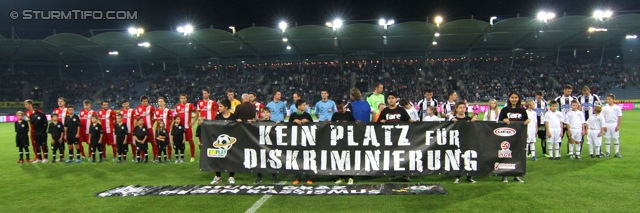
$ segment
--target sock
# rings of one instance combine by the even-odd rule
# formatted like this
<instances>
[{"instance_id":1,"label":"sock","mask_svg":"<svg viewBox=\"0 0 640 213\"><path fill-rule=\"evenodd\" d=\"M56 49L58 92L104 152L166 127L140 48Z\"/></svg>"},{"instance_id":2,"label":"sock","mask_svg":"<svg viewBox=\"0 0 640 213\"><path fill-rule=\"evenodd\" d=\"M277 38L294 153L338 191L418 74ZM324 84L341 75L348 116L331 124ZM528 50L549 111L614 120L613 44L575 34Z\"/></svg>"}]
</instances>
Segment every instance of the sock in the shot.
<instances>
[{"instance_id":1,"label":"sock","mask_svg":"<svg viewBox=\"0 0 640 213\"><path fill-rule=\"evenodd\" d=\"M547 146L546 139L541 139L541 146L543 154L546 155L547 153Z\"/></svg>"},{"instance_id":2,"label":"sock","mask_svg":"<svg viewBox=\"0 0 640 213\"><path fill-rule=\"evenodd\" d=\"M167 147L168 160L169 159L171 159L171 155L173 150L172 151L172 146L169 144Z\"/></svg>"},{"instance_id":3,"label":"sock","mask_svg":"<svg viewBox=\"0 0 640 213\"><path fill-rule=\"evenodd\" d=\"M576 154L576 156L580 156L581 154L581 144L575 144Z\"/></svg>"},{"instance_id":4,"label":"sock","mask_svg":"<svg viewBox=\"0 0 640 213\"><path fill-rule=\"evenodd\" d=\"M615 153L619 153L620 149L619 151L619 139L617 138L613 138L614 143Z\"/></svg>"},{"instance_id":5,"label":"sock","mask_svg":"<svg viewBox=\"0 0 640 213\"><path fill-rule=\"evenodd\" d=\"M595 151L596 151L596 155L600 155L601 150L601 146L596 146Z\"/></svg>"},{"instance_id":6,"label":"sock","mask_svg":"<svg viewBox=\"0 0 640 213\"><path fill-rule=\"evenodd\" d=\"M148 154L145 153L144 157L145 155L145 162L148 162Z\"/></svg>"},{"instance_id":7,"label":"sock","mask_svg":"<svg viewBox=\"0 0 640 213\"><path fill-rule=\"evenodd\" d=\"M74 149L69 149L68 153L69 151L69 156L70 160L73 160L74 159L73 150Z\"/></svg>"},{"instance_id":8,"label":"sock","mask_svg":"<svg viewBox=\"0 0 640 213\"><path fill-rule=\"evenodd\" d=\"M612 139L608 138L605 140L606 152L607 154L610 153L610 140Z\"/></svg>"},{"instance_id":9,"label":"sock","mask_svg":"<svg viewBox=\"0 0 640 213\"><path fill-rule=\"evenodd\" d=\"M530 146L530 150L533 157L537 156L536 155L535 151L536 149L535 143L531 143Z\"/></svg>"},{"instance_id":10,"label":"sock","mask_svg":"<svg viewBox=\"0 0 640 213\"><path fill-rule=\"evenodd\" d=\"M117 147L113 145L112 144L113 158L116 158L117 152Z\"/></svg>"},{"instance_id":11,"label":"sock","mask_svg":"<svg viewBox=\"0 0 640 213\"><path fill-rule=\"evenodd\" d=\"M554 157L554 153L553 150L554 144L550 142L549 142L547 146L548 152L550 156L550 157Z\"/></svg>"},{"instance_id":12,"label":"sock","mask_svg":"<svg viewBox=\"0 0 640 213\"><path fill-rule=\"evenodd\" d=\"M102 158L106 158L106 151L102 152L101 151L101 156ZM102 150L106 150L106 144L101 144L103 145L100 145Z\"/></svg>"},{"instance_id":13,"label":"sock","mask_svg":"<svg viewBox=\"0 0 640 213\"><path fill-rule=\"evenodd\" d=\"M568 147L569 145L569 151L568 151L570 155L573 155L574 154L573 150L574 152L574 144L570 144L569 142Z\"/></svg>"},{"instance_id":14,"label":"sock","mask_svg":"<svg viewBox=\"0 0 640 213\"><path fill-rule=\"evenodd\" d=\"M195 146L193 141L189 141L190 145L190 153L192 158L194 158L195 154Z\"/></svg>"},{"instance_id":15,"label":"sock","mask_svg":"<svg viewBox=\"0 0 640 213\"><path fill-rule=\"evenodd\" d=\"M142 151L137 151L137 155L135 156L138 163L139 161L140 163L141 157L140 159Z\"/></svg>"},{"instance_id":16,"label":"sock","mask_svg":"<svg viewBox=\"0 0 640 213\"><path fill-rule=\"evenodd\" d=\"M24 155L22 151L19 152L19 156L20 158L18 159L23 160Z\"/></svg>"},{"instance_id":17,"label":"sock","mask_svg":"<svg viewBox=\"0 0 640 213\"><path fill-rule=\"evenodd\" d=\"M531 144L527 143L525 148L527 155L531 154L530 149L530 145Z\"/></svg>"},{"instance_id":18,"label":"sock","mask_svg":"<svg viewBox=\"0 0 640 213\"><path fill-rule=\"evenodd\" d=\"M556 157L560 157L560 151L561 143L555 143L555 147Z\"/></svg>"},{"instance_id":19,"label":"sock","mask_svg":"<svg viewBox=\"0 0 640 213\"><path fill-rule=\"evenodd\" d=\"M28 147L26 147L23 149L23 153L26 154L26 159L29 160L30 160L30 153Z\"/></svg>"},{"instance_id":20,"label":"sock","mask_svg":"<svg viewBox=\"0 0 640 213\"><path fill-rule=\"evenodd\" d=\"M589 151L590 155L593 155L594 154L594 150L595 146L594 148L595 145L592 145L590 142L589 147Z\"/></svg>"},{"instance_id":21,"label":"sock","mask_svg":"<svg viewBox=\"0 0 640 213\"><path fill-rule=\"evenodd\" d=\"M53 154L52 158L55 162L56 159L57 149L54 148L53 150Z\"/></svg>"}]
</instances>

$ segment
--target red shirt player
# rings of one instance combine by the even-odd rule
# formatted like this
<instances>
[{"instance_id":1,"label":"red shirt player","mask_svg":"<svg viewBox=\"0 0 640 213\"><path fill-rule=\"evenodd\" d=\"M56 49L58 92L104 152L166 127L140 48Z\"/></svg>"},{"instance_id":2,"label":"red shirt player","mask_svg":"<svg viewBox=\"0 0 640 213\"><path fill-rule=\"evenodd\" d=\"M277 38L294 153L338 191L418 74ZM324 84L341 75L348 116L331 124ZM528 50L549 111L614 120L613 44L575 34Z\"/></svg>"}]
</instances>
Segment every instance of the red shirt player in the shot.
<instances>
[{"instance_id":1,"label":"red shirt player","mask_svg":"<svg viewBox=\"0 0 640 213\"><path fill-rule=\"evenodd\" d=\"M97 115L96 111L92 110L91 107L92 102L88 100L84 100L86 101L83 101L83 110L81 110L79 114L81 126L80 127L80 131L79 146L81 153L83 157L86 157L82 143L83 142L90 144L90 139L89 130L91 123L91 118L93 115Z\"/></svg>"},{"instance_id":2,"label":"red shirt player","mask_svg":"<svg viewBox=\"0 0 640 213\"><path fill-rule=\"evenodd\" d=\"M35 158L31 160L36 161L41 160L38 154L37 153L36 144L35 146L34 130L33 126L29 121L30 125L30 138L33 149L32 149L34 153ZM24 101L24 105L26 109L25 116L26 116L26 120L29 120L32 115L34 114L33 107L33 101L29 99L28 99Z\"/></svg>"},{"instance_id":3,"label":"red shirt player","mask_svg":"<svg viewBox=\"0 0 640 213\"><path fill-rule=\"evenodd\" d=\"M203 98L202 100L198 101L198 110L200 113L200 117L202 117L206 120L215 120L215 118L218 113L218 104L214 101L210 99L210 95L209 90L205 88L205 89L202 90Z\"/></svg>"},{"instance_id":4,"label":"red shirt player","mask_svg":"<svg viewBox=\"0 0 640 213\"><path fill-rule=\"evenodd\" d=\"M58 116L58 122L64 125L64 119L65 119L67 115L67 111L66 102L65 98L61 97L59 97L57 101L59 107L55 109L54 108L53 114L57 114ZM61 155L61 158L64 158L64 151ZM64 139L62 140L65 142L68 140Z\"/></svg>"},{"instance_id":5,"label":"red shirt player","mask_svg":"<svg viewBox=\"0 0 640 213\"><path fill-rule=\"evenodd\" d=\"M106 150L105 148L107 144L112 147L114 162L117 156L117 152L114 137L114 127L116 116L115 110L109 108L109 104L108 101L102 101L102 109L98 111L98 115L103 129L103 137L102 142L103 152L102 154L103 158L106 158Z\"/></svg>"},{"instance_id":6,"label":"red shirt player","mask_svg":"<svg viewBox=\"0 0 640 213\"><path fill-rule=\"evenodd\" d=\"M64 119L67 115L66 101L65 98L61 97L59 98L58 99L58 108L54 109L53 113L58 115L58 122L63 124L64 126Z\"/></svg>"},{"instance_id":7,"label":"red shirt player","mask_svg":"<svg viewBox=\"0 0 640 213\"><path fill-rule=\"evenodd\" d=\"M264 107L263 103L257 102L257 98L255 93L251 92L249 95L250 103L252 103L256 108L256 115L259 121L262 117L262 116L261 112Z\"/></svg>"},{"instance_id":8,"label":"red shirt player","mask_svg":"<svg viewBox=\"0 0 640 213\"><path fill-rule=\"evenodd\" d=\"M137 150L134 142L133 141L132 133L135 126L135 110L131 108L130 107L128 100L124 99L123 99L121 103L122 104L122 108L119 113L123 116L123 123L127 126L128 130L128 134L126 143L127 143L131 144L131 146L133 158L135 161L136 154L136 150ZM127 151L128 150L124 150L125 155Z\"/></svg>"},{"instance_id":9,"label":"red shirt player","mask_svg":"<svg viewBox=\"0 0 640 213\"><path fill-rule=\"evenodd\" d=\"M153 106L149 105L149 100L147 96L143 95L140 99L141 105L136 107L136 114L137 118L143 118L143 124L147 129L148 133L147 142L153 143L152 149L154 156L154 161L152 162L157 162L158 152L158 148L155 143L155 139L153 127L155 121L154 117L155 109Z\"/></svg>"},{"instance_id":10,"label":"red shirt player","mask_svg":"<svg viewBox=\"0 0 640 213\"><path fill-rule=\"evenodd\" d=\"M166 129L169 137L166 140L168 143L170 140L171 124L173 120L173 112L170 108L165 107L166 103L165 99L163 97L159 97L158 100L158 107L155 111L154 117L155 115L156 122L163 122ZM167 151L169 161L171 161L172 146L168 144L167 149L168 153Z\"/></svg>"},{"instance_id":11,"label":"red shirt player","mask_svg":"<svg viewBox=\"0 0 640 213\"><path fill-rule=\"evenodd\" d=\"M178 117L181 117L180 122L185 128L185 138L190 144L191 162L195 162L195 146L194 142L193 137L192 127L199 118L199 114L196 112L196 118L192 120L191 114L197 110L194 105L190 103L187 103L187 98L186 94L180 94L180 103L176 105L175 111ZM216 112L217 110L217 103L216 105ZM203 89L203 95L205 92ZM208 89L206 92L208 93Z\"/></svg>"}]
</instances>

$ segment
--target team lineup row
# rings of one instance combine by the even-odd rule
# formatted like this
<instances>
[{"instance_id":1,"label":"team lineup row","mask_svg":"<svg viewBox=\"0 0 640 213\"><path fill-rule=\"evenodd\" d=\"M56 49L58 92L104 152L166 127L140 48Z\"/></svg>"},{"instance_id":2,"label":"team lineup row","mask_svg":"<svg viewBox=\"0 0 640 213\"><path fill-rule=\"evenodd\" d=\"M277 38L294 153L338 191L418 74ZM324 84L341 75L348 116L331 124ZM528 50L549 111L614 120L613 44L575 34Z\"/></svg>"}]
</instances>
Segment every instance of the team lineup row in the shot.
<instances>
[{"instance_id":1,"label":"team lineup row","mask_svg":"<svg viewBox=\"0 0 640 213\"><path fill-rule=\"evenodd\" d=\"M288 111L279 92L273 92L273 100L265 106L255 100L255 94L242 94L242 103L234 98L231 90L229 99L218 102L209 99L209 90L203 89L203 99L196 104L187 103L187 97L183 93L173 110L166 107L165 98L158 98L158 108L151 107L146 96L141 96L141 105L132 110L127 100L122 100L122 108L117 114L104 100L101 110L92 111L90 101L85 101L83 110L77 116L72 105L66 106L64 97L58 99L59 108L54 110L51 124L47 124L47 120L40 107L29 100L25 101L26 115L29 122L22 120L23 114L18 114L19 120L16 124L16 144L19 149L20 159L18 163L24 162L23 154L29 162L28 133L31 132L31 141L36 157L32 162L48 162L47 133L51 134L53 155L53 163L58 150L62 162L66 141L69 151L69 159L65 162L81 162L81 155L86 158L82 142L89 143L91 161L96 162L96 152L100 162L106 157L106 145L112 146L114 161L125 163L129 145L135 151L133 155L136 162L148 161L148 143L152 144L153 162L171 162L172 148L175 149L176 163L183 163L186 141L190 144L191 162L194 162L195 145L192 129L196 122L206 120L262 121L285 122L285 113L289 115L289 121L300 125L313 121L306 103L298 94L294 94L294 103ZM528 126L527 141L531 159L536 160L535 149L536 135L542 139L543 156L549 155L551 160L560 158L559 147L564 134L569 138L568 149L570 158L581 160L580 155L584 135L588 135L591 158L595 152L600 157L601 136L605 135L608 157L610 150L610 138L614 141L616 156L621 157L619 153L619 130L622 113L620 107L614 104L615 96L607 95L607 103L603 106L597 96L590 94L588 87L583 88L583 95L579 97L571 96L572 86L565 86L564 94L547 104L539 91L535 100L528 100L524 109L520 95L512 91L505 107L498 111L496 100L492 100L483 120L490 121L524 121ZM398 101L396 93L390 92L385 99L382 93L384 85L377 83L373 93L364 101L358 89L351 89L350 94L351 100L346 104L341 100L328 100L329 93L325 90L321 92L322 100L315 104L316 115L321 122L355 121L360 122L408 122L440 120L437 109L438 103L433 97L433 92L426 90L424 99L417 104L418 110L405 99ZM451 121L465 120L476 121L478 115L469 116L465 102L457 102L457 93L450 91L446 102L442 107L442 118ZM212 185L221 182L220 172L216 172ZM259 173L256 183L260 183L263 177ZM342 177L336 183L346 178L353 182L352 177ZM233 172L228 181L234 183ZM305 177L309 185L313 183L309 177ZM298 177L293 183L298 183L302 177ZM470 176L466 181L475 182ZM523 182L518 176L515 181Z\"/></svg>"}]
</instances>

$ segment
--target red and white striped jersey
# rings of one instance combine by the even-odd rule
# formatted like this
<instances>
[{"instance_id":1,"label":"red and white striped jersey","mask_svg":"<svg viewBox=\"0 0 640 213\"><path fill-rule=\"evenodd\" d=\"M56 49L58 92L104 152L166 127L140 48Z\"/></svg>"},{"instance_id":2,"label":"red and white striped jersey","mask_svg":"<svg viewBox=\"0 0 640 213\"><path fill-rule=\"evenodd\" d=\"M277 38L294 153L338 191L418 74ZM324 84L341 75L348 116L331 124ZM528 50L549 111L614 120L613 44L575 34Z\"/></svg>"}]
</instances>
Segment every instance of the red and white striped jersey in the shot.
<instances>
[{"instance_id":1,"label":"red and white striped jersey","mask_svg":"<svg viewBox=\"0 0 640 213\"><path fill-rule=\"evenodd\" d=\"M132 134L135 124L135 114L134 109L130 108L126 109L122 109L119 113L123 116L123 123L127 126L129 134Z\"/></svg>"},{"instance_id":2,"label":"red and white striped jersey","mask_svg":"<svg viewBox=\"0 0 640 213\"><path fill-rule=\"evenodd\" d=\"M153 118L155 110L155 109L153 106L149 105L146 107L145 107L141 105L136 108L136 117L144 119L143 120L144 124L146 128L152 128L152 127L155 122L154 118Z\"/></svg>"},{"instance_id":3,"label":"red and white striped jersey","mask_svg":"<svg viewBox=\"0 0 640 213\"><path fill-rule=\"evenodd\" d=\"M32 110L28 110L25 112L26 118L25 120L29 121L31 117L35 112ZM30 132L32 133L34 132L33 123L32 125L30 121L29 123L30 125Z\"/></svg>"},{"instance_id":4,"label":"red and white striped jersey","mask_svg":"<svg viewBox=\"0 0 640 213\"><path fill-rule=\"evenodd\" d=\"M192 118L191 114L196 111L196 109L194 105L190 103L185 103L187 104L177 104L175 109L177 114L181 119L180 120L180 124L184 126L186 130L187 129L191 128L190 125L185 125L185 123L187 124L191 124L192 120ZM217 104L216 107L217 109Z\"/></svg>"},{"instance_id":5,"label":"red and white striped jersey","mask_svg":"<svg viewBox=\"0 0 640 213\"><path fill-rule=\"evenodd\" d=\"M197 108L200 113L200 116L205 118L203 119L207 120L215 120L216 116L218 113L218 105L215 101L211 100L206 101L204 100L200 100L199 102L198 100L198 104Z\"/></svg>"},{"instance_id":6,"label":"red and white striped jersey","mask_svg":"<svg viewBox=\"0 0 640 213\"><path fill-rule=\"evenodd\" d=\"M116 115L115 110L111 109L107 109L107 110L102 109L98 111L98 115L104 131L106 132L104 133L113 133L114 123L115 125Z\"/></svg>"},{"instance_id":7,"label":"red and white striped jersey","mask_svg":"<svg viewBox=\"0 0 640 213\"><path fill-rule=\"evenodd\" d=\"M165 129L169 130L171 128L166 128L169 127L171 124L171 122L173 118L173 113L171 109L164 107L166 108L159 108L155 110L155 114L154 116L157 122L163 122L165 126Z\"/></svg>"},{"instance_id":8,"label":"red and white striped jersey","mask_svg":"<svg viewBox=\"0 0 640 213\"><path fill-rule=\"evenodd\" d=\"M93 115L97 115L97 113L95 111L91 110L84 110L84 109L80 111L80 116L79 114L81 126L80 127L80 131L85 134L89 134L90 127L91 123L91 118Z\"/></svg>"},{"instance_id":9,"label":"red and white striped jersey","mask_svg":"<svg viewBox=\"0 0 640 213\"><path fill-rule=\"evenodd\" d=\"M58 116L58 122L63 124L64 126L64 119L67 115L67 108L56 108L55 110L54 108L53 114L57 114Z\"/></svg>"},{"instance_id":10,"label":"red and white striped jersey","mask_svg":"<svg viewBox=\"0 0 640 213\"><path fill-rule=\"evenodd\" d=\"M260 119L262 118L262 114L261 112L264 107L264 105L263 104L259 102L255 102L254 105L256 107L256 111L258 115L259 120Z\"/></svg>"}]
</instances>

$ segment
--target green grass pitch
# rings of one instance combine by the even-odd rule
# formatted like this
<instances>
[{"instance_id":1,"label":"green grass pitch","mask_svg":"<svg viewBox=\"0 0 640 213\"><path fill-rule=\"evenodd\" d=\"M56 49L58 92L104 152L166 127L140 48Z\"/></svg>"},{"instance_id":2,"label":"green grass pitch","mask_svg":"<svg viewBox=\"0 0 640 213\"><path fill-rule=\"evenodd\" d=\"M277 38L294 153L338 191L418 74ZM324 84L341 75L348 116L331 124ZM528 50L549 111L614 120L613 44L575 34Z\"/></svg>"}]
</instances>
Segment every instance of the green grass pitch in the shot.
<instances>
[{"instance_id":1,"label":"green grass pitch","mask_svg":"<svg viewBox=\"0 0 640 213\"><path fill-rule=\"evenodd\" d=\"M640 172L637 155L640 149L637 131L640 127L640 111L624 111L623 122L621 129L621 153L625 158L589 159L587 145L582 153L583 161L571 161L564 157L562 161L550 161L546 158L539 158L536 162L528 161L525 183L501 183L499 177L477 177L478 184L452 184L454 178L442 176L412 177L413 183L440 183L450 193L446 195L312 196L272 196L259 208L258 212L421 212L429 211L444 212L638 212L639 186L637 177ZM124 197L95 198L94 193L122 185L168 185L209 184L214 174L198 171L198 163L170 164L116 164L112 162L71 164L16 164L18 151L15 145L12 123L1 123L0 128L0 212L214 212L244 212L260 199L262 195L212 195ZM255 174L236 174L236 184L252 184ZM388 178L356 177L356 183L382 183ZM315 176L315 183L333 184L335 177L327 176ZM294 177L279 175L280 180L290 184ZM560 153L566 153L566 140ZM538 143L537 152L540 157L541 149ZM111 148L106 155L111 157ZM223 173L224 180L229 174Z\"/></svg>"}]
</instances>

